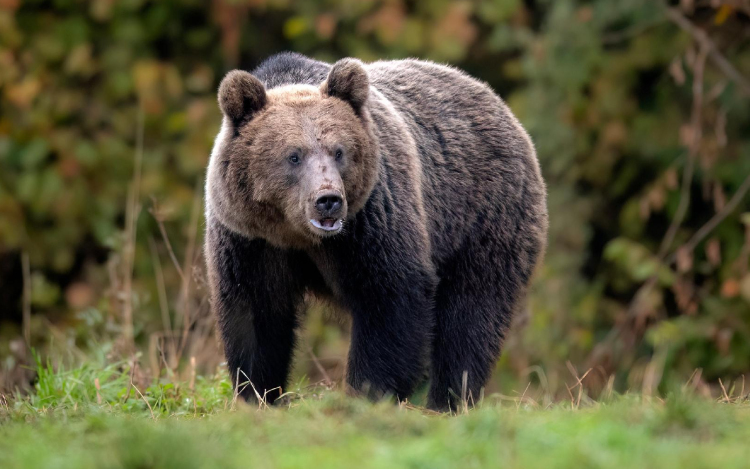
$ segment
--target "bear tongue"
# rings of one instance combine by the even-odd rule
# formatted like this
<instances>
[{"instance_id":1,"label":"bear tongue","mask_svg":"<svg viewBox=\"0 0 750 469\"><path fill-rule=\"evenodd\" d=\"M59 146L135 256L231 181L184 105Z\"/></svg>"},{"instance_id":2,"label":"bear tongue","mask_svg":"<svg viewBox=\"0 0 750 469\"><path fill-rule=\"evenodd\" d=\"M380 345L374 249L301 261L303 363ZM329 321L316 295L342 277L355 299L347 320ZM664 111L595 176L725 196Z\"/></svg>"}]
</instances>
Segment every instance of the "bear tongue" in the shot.
<instances>
[{"instance_id":1,"label":"bear tongue","mask_svg":"<svg viewBox=\"0 0 750 469\"><path fill-rule=\"evenodd\" d=\"M331 228L334 226L335 222L335 220L331 218L326 218L322 220L321 221L321 225L327 228Z\"/></svg>"}]
</instances>

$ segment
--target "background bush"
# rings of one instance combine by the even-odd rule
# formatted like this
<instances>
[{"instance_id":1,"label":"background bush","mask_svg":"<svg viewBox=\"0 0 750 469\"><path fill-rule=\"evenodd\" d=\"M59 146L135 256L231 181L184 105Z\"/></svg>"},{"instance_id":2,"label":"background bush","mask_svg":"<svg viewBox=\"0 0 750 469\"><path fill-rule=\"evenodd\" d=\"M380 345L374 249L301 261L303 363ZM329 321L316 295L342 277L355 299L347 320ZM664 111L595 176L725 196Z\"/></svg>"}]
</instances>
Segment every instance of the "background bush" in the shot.
<instances>
[{"instance_id":1,"label":"background bush","mask_svg":"<svg viewBox=\"0 0 750 469\"><path fill-rule=\"evenodd\" d=\"M584 385L590 390L643 388L648 393L671 382L712 383L750 373L750 202L746 196L750 172L750 41L750 5L744 0L681 1L678 5L649 0L308 1L276 0L121 0L0 1L0 358L0 387L18 384L17 364L29 358L21 344L24 307L31 312L28 336L35 347L104 348L104 353L123 353L131 336L148 355L152 368L172 368L197 355L199 366L212 367L218 362L202 273L202 189L204 170L220 120L214 93L223 74L234 67L250 69L272 53L291 49L329 62L351 55L366 60L417 57L453 64L488 82L507 102L533 136L549 189L551 232L546 262L538 273L527 312L518 318L490 390L517 390L530 381L554 393L565 393L565 382L589 369ZM316 379L341 376L347 325L328 320L322 306L311 309L295 374ZM106 341L102 337L125 337L125 343Z\"/></svg>"}]
</instances>

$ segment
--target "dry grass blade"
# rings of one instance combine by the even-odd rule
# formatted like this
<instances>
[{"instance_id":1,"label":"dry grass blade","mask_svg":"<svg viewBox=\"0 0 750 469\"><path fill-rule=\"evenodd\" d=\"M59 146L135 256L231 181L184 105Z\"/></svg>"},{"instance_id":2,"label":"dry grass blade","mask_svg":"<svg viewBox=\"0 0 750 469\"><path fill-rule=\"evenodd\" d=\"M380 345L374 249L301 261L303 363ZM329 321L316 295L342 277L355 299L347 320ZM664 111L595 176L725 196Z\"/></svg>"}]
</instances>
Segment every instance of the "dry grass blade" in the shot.
<instances>
[{"instance_id":1,"label":"dry grass blade","mask_svg":"<svg viewBox=\"0 0 750 469\"><path fill-rule=\"evenodd\" d=\"M268 407L266 400L266 393L269 391L266 391L262 397L259 393L252 382L249 378L244 372L240 370L240 371L247 380L245 383L245 388L248 384L252 389L258 402L258 409L260 410ZM278 387L274 389L279 389Z\"/></svg>"},{"instance_id":2,"label":"dry grass blade","mask_svg":"<svg viewBox=\"0 0 750 469\"><path fill-rule=\"evenodd\" d=\"M23 335L26 343L30 348L30 329L31 307L32 286L31 282L30 263L28 253L24 251L21 256L22 264L23 291L22 294L22 317Z\"/></svg>"},{"instance_id":3,"label":"dry grass blade","mask_svg":"<svg viewBox=\"0 0 750 469\"><path fill-rule=\"evenodd\" d=\"M124 397L123 403L125 403L129 400L130 394L130 392L133 386L133 382L135 374L136 366L135 356L133 356L131 360L130 374L129 379L129 385Z\"/></svg>"},{"instance_id":4,"label":"dry grass blade","mask_svg":"<svg viewBox=\"0 0 750 469\"><path fill-rule=\"evenodd\" d=\"M191 356L190 359L190 375L189 388L192 392L194 390L196 375L196 361L195 356Z\"/></svg>"},{"instance_id":5,"label":"dry grass blade","mask_svg":"<svg viewBox=\"0 0 750 469\"><path fill-rule=\"evenodd\" d=\"M567 361L566 364L567 368L576 380L576 385L575 383L572 387L565 384L571 399L571 403L572 407L576 409L580 407L580 404L583 397L583 381L594 368L589 368L583 375L579 377L577 371L570 361ZM572 390L578 387L578 393L577 397L573 397Z\"/></svg>"},{"instance_id":6,"label":"dry grass blade","mask_svg":"<svg viewBox=\"0 0 750 469\"><path fill-rule=\"evenodd\" d=\"M462 408L462 413L467 414L468 412L468 399L467 395L468 381L468 371L464 370L462 374L461 402Z\"/></svg>"},{"instance_id":7,"label":"dry grass blade","mask_svg":"<svg viewBox=\"0 0 750 469\"><path fill-rule=\"evenodd\" d=\"M194 318L190 304L190 292L192 280L192 275L195 258L196 243L198 231L198 223L200 216L200 210L202 206L202 181L199 179L196 184L189 224L189 237L183 261L183 272L180 301L181 308L178 309L180 319L183 327L182 336L178 352L178 356L182 356L187 345L190 329L193 325Z\"/></svg>"},{"instance_id":8,"label":"dry grass blade","mask_svg":"<svg viewBox=\"0 0 750 469\"><path fill-rule=\"evenodd\" d=\"M97 378L99 377L95 378L94 383L96 391L97 404L100 405L102 404L102 397L100 393L101 389L99 378Z\"/></svg>"},{"instance_id":9,"label":"dry grass blade","mask_svg":"<svg viewBox=\"0 0 750 469\"><path fill-rule=\"evenodd\" d=\"M429 409L429 408L414 405L407 401L403 401L398 404L400 408L412 411L417 411L424 415L429 416L443 416L447 414L441 412Z\"/></svg>"},{"instance_id":10,"label":"dry grass blade","mask_svg":"<svg viewBox=\"0 0 750 469\"><path fill-rule=\"evenodd\" d=\"M237 401L238 401L241 394L248 386L252 386L255 394L259 401L261 400L261 397L250 381L246 374L238 368L235 380L234 392L232 402L230 408L231 410L235 410ZM239 382L240 373L247 379L241 383Z\"/></svg>"},{"instance_id":11,"label":"dry grass blade","mask_svg":"<svg viewBox=\"0 0 750 469\"><path fill-rule=\"evenodd\" d=\"M162 267L155 241L153 237L149 237L148 241L154 269L161 316L162 322L162 326L165 332L163 333L164 341L169 349L169 363L164 362L172 373L176 367L179 360L176 349L174 338L174 333L169 311L166 288ZM152 372L156 372L156 369L152 363Z\"/></svg>"},{"instance_id":12,"label":"dry grass blade","mask_svg":"<svg viewBox=\"0 0 750 469\"><path fill-rule=\"evenodd\" d=\"M144 141L145 119L143 109L139 108L138 114L135 158L133 178L129 188L126 209L126 228L125 232L126 238L123 255L124 259L123 268L123 286L124 302L122 322L123 332L126 347L130 350L134 349L132 290L132 279L133 275L136 237L136 224L140 209L139 201Z\"/></svg>"},{"instance_id":13,"label":"dry grass blade","mask_svg":"<svg viewBox=\"0 0 750 469\"><path fill-rule=\"evenodd\" d=\"M605 392L603 394L608 401L612 399L614 394L614 390L615 376L613 373L612 375L610 375L607 381L607 384L605 388Z\"/></svg>"},{"instance_id":14,"label":"dry grass blade","mask_svg":"<svg viewBox=\"0 0 750 469\"><path fill-rule=\"evenodd\" d=\"M743 400L748 398L745 393L745 375L742 375L742 385L740 393L740 396Z\"/></svg>"},{"instance_id":15,"label":"dry grass blade","mask_svg":"<svg viewBox=\"0 0 750 469\"><path fill-rule=\"evenodd\" d=\"M657 349L653 356L646 366L643 378L642 387L642 392L644 396L650 397L657 393L658 387L662 380L667 359L667 352L665 348L662 347Z\"/></svg>"},{"instance_id":16,"label":"dry grass blade","mask_svg":"<svg viewBox=\"0 0 750 469\"><path fill-rule=\"evenodd\" d=\"M311 359L317 369L321 374L323 378L323 381L327 387L333 384L333 382L330 378L325 369L319 361L312 349L308 344L307 346L309 355L311 356Z\"/></svg>"},{"instance_id":17,"label":"dry grass blade","mask_svg":"<svg viewBox=\"0 0 750 469\"><path fill-rule=\"evenodd\" d=\"M165 229L163 219L159 211L156 203L156 199L152 196L152 208L149 210L157 224L164 243L166 247L176 271L182 280L184 281L184 274L175 253Z\"/></svg>"},{"instance_id":18,"label":"dry grass blade","mask_svg":"<svg viewBox=\"0 0 750 469\"><path fill-rule=\"evenodd\" d=\"M583 392L584 388L582 381L592 370L590 367L578 381L578 387L579 387L578 391L577 404L576 402L577 407L580 407L581 400L583 396Z\"/></svg>"},{"instance_id":19,"label":"dry grass blade","mask_svg":"<svg viewBox=\"0 0 750 469\"><path fill-rule=\"evenodd\" d=\"M694 390L700 380L702 373L702 368L696 368L682 387L682 392L684 393L689 390Z\"/></svg>"},{"instance_id":20,"label":"dry grass blade","mask_svg":"<svg viewBox=\"0 0 750 469\"><path fill-rule=\"evenodd\" d=\"M172 327L168 304L165 282L161 263L155 241L152 236L148 238L150 251L154 268L157 286L157 290L163 329L170 334L172 333Z\"/></svg>"},{"instance_id":21,"label":"dry grass blade","mask_svg":"<svg viewBox=\"0 0 750 469\"><path fill-rule=\"evenodd\" d=\"M526 396L526 394L531 384L531 382L528 382L520 398L517 403L516 407L516 411L520 409L520 406L523 402Z\"/></svg>"},{"instance_id":22,"label":"dry grass blade","mask_svg":"<svg viewBox=\"0 0 750 469\"><path fill-rule=\"evenodd\" d=\"M234 410L239 394L239 372L240 370L238 368L236 376L234 379L233 394L232 399L230 402L230 410Z\"/></svg>"},{"instance_id":23,"label":"dry grass blade","mask_svg":"<svg viewBox=\"0 0 750 469\"><path fill-rule=\"evenodd\" d=\"M722 394L723 402L727 402L727 403L731 402L731 400L721 379L718 380L722 391Z\"/></svg>"},{"instance_id":24,"label":"dry grass blade","mask_svg":"<svg viewBox=\"0 0 750 469\"><path fill-rule=\"evenodd\" d=\"M157 419L152 407L148 401L138 388L136 385L131 383L133 387L139 395L141 398L146 404L149 410L152 419L155 420Z\"/></svg>"}]
</instances>

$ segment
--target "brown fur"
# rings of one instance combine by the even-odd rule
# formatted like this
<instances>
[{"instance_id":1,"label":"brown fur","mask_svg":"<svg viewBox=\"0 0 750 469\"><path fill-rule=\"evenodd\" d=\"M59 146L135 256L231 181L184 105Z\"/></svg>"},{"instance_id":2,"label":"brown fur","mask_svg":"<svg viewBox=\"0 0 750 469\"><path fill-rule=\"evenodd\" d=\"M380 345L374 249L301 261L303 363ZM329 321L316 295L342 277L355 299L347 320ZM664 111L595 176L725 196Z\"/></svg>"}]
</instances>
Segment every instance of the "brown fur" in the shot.
<instances>
[{"instance_id":1,"label":"brown fur","mask_svg":"<svg viewBox=\"0 0 750 469\"><path fill-rule=\"evenodd\" d=\"M280 247L304 248L320 242L320 237L308 230L308 217L304 210L320 190L336 187L342 190L347 207L348 217L353 217L365 203L375 181L378 164L377 140L369 127L369 116L365 110L356 116L353 106L336 95L330 95L330 87L317 88L305 85L294 85L266 92L261 96L253 89L252 104L261 106L249 109L254 117L232 135L231 124L225 123L217 141L208 176L208 187L212 212L230 228L248 237L261 237ZM230 72L220 88L219 99L223 109L238 110L243 97L234 93L241 86L225 84L237 80L238 73L253 77L249 73ZM298 177L290 176L286 159L288 152L297 150L310 159L310 171ZM331 158L338 145L344 149L346 159L339 175ZM363 105L362 97L345 95ZM235 119L225 110L225 119ZM301 182L304 191L298 191ZM338 90L347 89L340 84Z\"/></svg>"},{"instance_id":2,"label":"brown fur","mask_svg":"<svg viewBox=\"0 0 750 469\"><path fill-rule=\"evenodd\" d=\"M346 380L350 387L376 397L388 393L407 398L429 368L431 407L443 409L456 405L465 372L467 391L476 399L490 375L512 317L522 303L531 275L545 249L547 224L545 188L531 140L505 104L486 85L453 68L415 60L364 63L346 58L331 66L296 54L276 56L253 73L230 72L220 87L219 101L225 117L211 157L207 182L207 254L213 299L231 372L244 371L260 392L285 385L298 313L307 291L325 293L352 315L352 339ZM342 194L344 230L330 234L311 228L310 220L320 193ZM336 160L337 149L343 149L343 160ZM298 152L301 163L289 165Z\"/></svg>"}]
</instances>

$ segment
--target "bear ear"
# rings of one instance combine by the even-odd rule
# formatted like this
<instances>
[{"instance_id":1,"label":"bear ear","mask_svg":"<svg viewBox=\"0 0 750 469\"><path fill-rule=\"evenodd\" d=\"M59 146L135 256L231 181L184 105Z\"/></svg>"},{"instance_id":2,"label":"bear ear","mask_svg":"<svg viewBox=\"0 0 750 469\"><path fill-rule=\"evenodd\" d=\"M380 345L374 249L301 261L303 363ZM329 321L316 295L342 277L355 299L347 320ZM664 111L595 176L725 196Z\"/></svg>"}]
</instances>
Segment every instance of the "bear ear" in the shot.
<instances>
[{"instance_id":1,"label":"bear ear","mask_svg":"<svg viewBox=\"0 0 750 469\"><path fill-rule=\"evenodd\" d=\"M227 73L219 86L218 97L219 105L223 113L233 121L236 125L243 121L249 120L260 110L266 105L267 101L266 92L264 86L258 79L248 72L239 70L234 70Z\"/></svg>"},{"instance_id":2,"label":"bear ear","mask_svg":"<svg viewBox=\"0 0 750 469\"><path fill-rule=\"evenodd\" d=\"M365 70L362 62L357 59L349 58L345 58L334 63L325 82L321 86L321 91L325 95L341 99L349 103L358 114L365 104L369 95L369 78Z\"/></svg>"}]
</instances>

